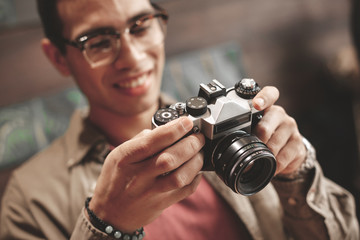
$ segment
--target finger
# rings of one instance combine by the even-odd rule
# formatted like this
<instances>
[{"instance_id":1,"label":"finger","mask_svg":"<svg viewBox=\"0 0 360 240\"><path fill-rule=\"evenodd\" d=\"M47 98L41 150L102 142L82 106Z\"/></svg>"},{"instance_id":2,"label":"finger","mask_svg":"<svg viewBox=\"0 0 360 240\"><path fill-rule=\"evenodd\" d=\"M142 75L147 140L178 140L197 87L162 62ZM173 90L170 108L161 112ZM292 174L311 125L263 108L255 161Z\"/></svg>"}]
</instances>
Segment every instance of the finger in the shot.
<instances>
[{"instance_id":1,"label":"finger","mask_svg":"<svg viewBox=\"0 0 360 240\"><path fill-rule=\"evenodd\" d=\"M165 205L161 206L163 209L171 205L184 199L189 196L196 191L196 189L199 185L201 181L202 177L202 173L198 173L195 178L191 181L191 183L179 189L177 189L167 192L165 196L166 196L166 200L164 200L165 198L163 194L162 196L162 200L158 202L160 206L162 204L164 204Z\"/></svg>"},{"instance_id":2,"label":"finger","mask_svg":"<svg viewBox=\"0 0 360 240\"><path fill-rule=\"evenodd\" d=\"M158 155L154 156L151 160L147 162L147 168L152 170L152 175L155 176L161 175L175 170L192 158L201 150L205 143L205 137L201 134L193 134L178 142L172 146L159 153Z\"/></svg>"},{"instance_id":3,"label":"finger","mask_svg":"<svg viewBox=\"0 0 360 240\"><path fill-rule=\"evenodd\" d=\"M113 150L108 156L113 157L121 156L122 160L121 163L129 163L127 162L135 163L141 161L150 157L154 155L164 149L170 146L180 139L187 133L192 129L193 123L188 117L182 117L157 128L153 130L147 134L141 134L137 137L125 142Z\"/></svg>"},{"instance_id":4,"label":"finger","mask_svg":"<svg viewBox=\"0 0 360 240\"><path fill-rule=\"evenodd\" d=\"M127 188L134 193L140 193L163 185L155 183L159 177L159 176L170 175L171 172L178 171L178 168L188 168L184 166L190 166L187 162L192 160L194 156L199 155L199 152L205 143L204 135L200 134L193 134L178 142L170 147L148 159L147 160L129 164L122 164L121 168L127 170L124 173L118 176L124 177L124 175L128 176ZM199 170L196 166L191 165L193 169L189 169L188 173L184 173L184 175L193 172L193 178ZM200 169L203 163L202 159L197 158Z\"/></svg>"},{"instance_id":5,"label":"finger","mask_svg":"<svg viewBox=\"0 0 360 240\"><path fill-rule=\"evenodd\" d=\"M142 137L150 133L152 131L149 129L145 129L143 130L134 137L133 139Z\"/></svg>"},{"instance_id":6,"label":"finger","mask_svg":"<svg viewBox=\"0 0 360 240\"><path fill-rule=\"evenodd\" d=\"M292 172L296 170L302 163L305 159L306 154L306 150L304 146L301 141L299 141L297 137L291 137L285 147L281 149L281 150L277 156L278 165L276 173L287 174Z\"/></svg>"},{"instance_id":7,"label":"finger","mask_svg":"<svg viewBox=\"0 0 360 240\"><path fill-rule=\"evenodd\" d=\"M254 130L257 137L261 140L262 140L266 145L269 140L278 127L280 126L284 118L287 116L283 108L275 105L265 110L265 112L261 120L256 126Z\"/></svg>"},{"instance_id":8,"label":"finger","mask_svg":"<svg viewBox=\"0 0 360 240\"><path fill-rule=\"evenodd\" d=\"M271 136L269 140L265 143L267 146L276 157L281 150L287 143L289 140L291 136L291 131L289 131L289 128L287 124L281 124Z\"/></svg>"},{"instance_id":9,"label":"finger","mask_svg":"<svg viewBox=\"0 0 360 240\"><path fill-rule=\"evenodd\" d=\"M252 101L253 106L258 110L260 111L265 109L271 106L278 100L279 96L279 91L276 87L270 86L266 86L256 95Z\"/></svg>"},{"instance_id":10,"label":"finger","mask_svg":"<svg viewBox=\"0 0 360 240\"><path fill-rule=\"evenodd\" d=\"M284 119L270 137L266 143L268 147L273 153L276 156L279 152L287 143L291 137L295 135L299 135L300 137L300 133L298 131L297 125L295 120L284 113L285 117Z\"/></svg>"},{"instance_id":11,"label":"finger","mask_svg":"<svg viewBox=\"0 0 360 240\"><path fill-rule=\"evenodd\" d=\"M168 172L164 174L154 176L153 168L152 170L148 164L147 167L141 166L135 170L136 169L132 169L133 172L128 171L120 176L122 178L127 177L126 186L123 188L126 189L128 195L135 198L141 195L150 195L172 191L176 189L181 189L192 183L194 179L201 169L203 164L203 157L202 153L197 152L192 158L188 160L177 168L172 171ZM139 164L144 166L145 161ZM122 186L118 186L119 190Z\"/></svg>"},{"instance_id":12,"label":"finger","mask_svg":"<svg viewBox=\"0 0 360 240\"><path fill-rule=\"evenodd\" d=\"M198 153L191 159L175 170L165 175L159 176L156 182L156 187L157 191L161 192L165 192L177 189L181 189L187 186L193 182L195 177L198 175L203 165L203 153Z\"/></svg>"}]
</instances>

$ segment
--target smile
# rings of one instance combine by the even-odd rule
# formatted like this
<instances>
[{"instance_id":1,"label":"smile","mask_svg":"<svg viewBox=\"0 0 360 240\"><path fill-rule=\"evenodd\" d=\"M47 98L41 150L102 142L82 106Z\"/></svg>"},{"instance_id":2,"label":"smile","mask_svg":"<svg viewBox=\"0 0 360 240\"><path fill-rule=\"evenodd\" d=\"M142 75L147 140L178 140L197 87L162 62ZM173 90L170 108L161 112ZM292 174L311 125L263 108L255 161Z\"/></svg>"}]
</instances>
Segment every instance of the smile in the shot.
<instances>
[{"instance_id":1,"label":"smile","mask_svg":"<svg viewBox=\"0 0 360 240\"><path fill-rule=\"evenodd\" d=\"M144 74L140 76L136 78L135 78L130 81L116 83L115 82L114 87L119 88L123 88L127 89L134 88L138 87L142 85L146 82L148 75L146 74Z\"/></svg>"}]
</instances>

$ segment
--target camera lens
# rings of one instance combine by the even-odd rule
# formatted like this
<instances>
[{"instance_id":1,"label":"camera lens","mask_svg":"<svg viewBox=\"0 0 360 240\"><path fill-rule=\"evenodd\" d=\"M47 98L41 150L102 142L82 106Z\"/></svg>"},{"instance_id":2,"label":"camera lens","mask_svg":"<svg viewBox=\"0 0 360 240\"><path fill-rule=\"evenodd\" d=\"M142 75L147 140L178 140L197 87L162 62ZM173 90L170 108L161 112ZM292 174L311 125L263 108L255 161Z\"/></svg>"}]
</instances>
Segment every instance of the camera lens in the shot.
<instances>
[{"instance_id":1,"label":"camera lens","mask_svg":"<svg viewBox=\"0 0 360 240\"><path fill-rule=\"evenodd\" d=\"M274 156L264 143L259 140L256 136L247 133L243 131L239 130L228 135L219 140L216 145L213 152L212 163L218 176L223 180L225 184L231 188L234 192L246 195L251 195L256 193L265 187L271 180L275 173L276 167L276 161Z\"/></svg>"}]
</instances>

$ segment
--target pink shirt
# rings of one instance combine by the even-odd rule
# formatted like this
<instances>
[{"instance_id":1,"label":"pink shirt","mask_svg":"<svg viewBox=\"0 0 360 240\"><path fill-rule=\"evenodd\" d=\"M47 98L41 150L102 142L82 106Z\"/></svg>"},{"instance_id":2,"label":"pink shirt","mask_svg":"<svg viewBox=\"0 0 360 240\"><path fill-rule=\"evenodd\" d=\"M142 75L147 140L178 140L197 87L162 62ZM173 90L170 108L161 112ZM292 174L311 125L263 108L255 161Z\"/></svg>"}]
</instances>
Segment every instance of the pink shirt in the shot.
<instances>
[{"instance_id":1,"label":"pink shirt","mask_svg":"<svg viewBox=\"0 0 360 240\"><path fill-rule=\"evenodd\" d=\"M194 239L199 240L226 239L251 239L250 235L242 222L235 214L228 204L217 194L206 180L203 177L199 186L194 194L164 210L162 214L152 223L144 227L146 236L145 240L157 240L161 239L178 240L182 239L190 240Z\"/></svg>"}]
</instances>

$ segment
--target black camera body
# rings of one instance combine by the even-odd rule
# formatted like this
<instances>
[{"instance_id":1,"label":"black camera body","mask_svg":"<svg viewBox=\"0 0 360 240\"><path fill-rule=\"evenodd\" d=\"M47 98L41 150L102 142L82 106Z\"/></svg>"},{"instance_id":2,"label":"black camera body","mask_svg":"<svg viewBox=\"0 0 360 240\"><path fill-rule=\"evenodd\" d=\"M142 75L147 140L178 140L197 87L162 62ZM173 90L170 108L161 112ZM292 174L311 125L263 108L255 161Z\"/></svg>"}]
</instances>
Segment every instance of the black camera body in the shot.
<instances>
[{"instance_id":1,"label":"black camera body","mask_svg":"<svg viewBox=\"0 0 360 240\"><path fill-rule=\"evenodd\" d=\"M227 89L218 81L214 80L207 84L200 84L199 92L197 97L192 97L183 102L178 102L167 108L161 108L154 115L152 119L152 124L154 128L167 123L182 116L188 116L193 122L193 130L189 134L200 132L205 135L206 141L203 149L204 153L204 166L202 170L207 171L215 171L225 184L235 192L245 195L251 195L263 189L271 180L274 175L276 168L276 160L274 156L264 143L255 136L251 134L251 131L262 118L262 113L255 109L252 105L252 99L261 89L254 80L245 78L236 83L234 87Z\"/></svg>"}]
</instances>

